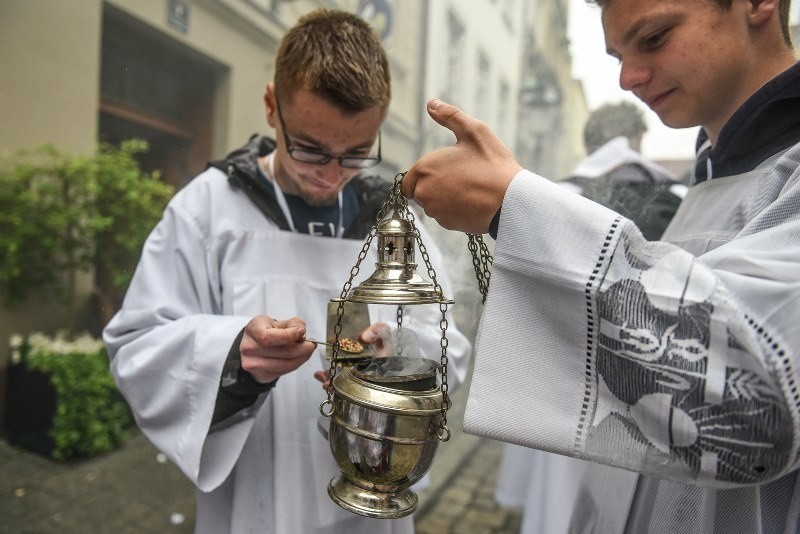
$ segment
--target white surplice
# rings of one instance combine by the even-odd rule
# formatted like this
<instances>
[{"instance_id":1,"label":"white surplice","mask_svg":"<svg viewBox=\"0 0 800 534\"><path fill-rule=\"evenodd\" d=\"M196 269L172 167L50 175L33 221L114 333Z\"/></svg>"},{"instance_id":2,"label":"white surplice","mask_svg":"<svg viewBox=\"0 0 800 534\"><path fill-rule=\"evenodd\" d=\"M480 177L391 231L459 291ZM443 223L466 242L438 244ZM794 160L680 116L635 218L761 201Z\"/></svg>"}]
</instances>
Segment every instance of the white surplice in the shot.
<instances>
[{"instance_id":1,"label":"white surplice","mask_svg":"<svg viewBox=\"0 0 800 534\"><path fill-rule=\"evenodd\" d=\"M646 242L631 222L528 171L520 171L509 188L503 202L489 293L476 344L476 362L465 415L466 432L591 461L571 519L571 532L682 532L713 533L796 532L800 515L800 479L797 474L800 433L800 202L800 146L795 146L746 174L708 181L691 188L661 242Z\"/></svg>"},{"instance_id":2,"label":"white surplice","mask_svg":"<svg viewBox=\"0 0 800 534\"><path fill-rule=\"evenodd\" d=\"M254 315L262 314L285 320L296 315L307 322L307 336L325 340L328 302L339 295L362 249L363 241L313 236L278 230L239 189L231 188L225 175L212 167L196 178L173 198L146 245L123 307L104 331L114 375L145 435L198 486L196 533L303 533L392 534L413 532L413 519L385 520L364 518L343 510L326 494L329 481L339 473L326 440L318 427L319 405L327 396L312 373L329 367L321 348L301 368L280 378L272 390L260 396L255 405L236 414L209 434L223 364L236 335ZM438 305L405 306L403 326L416 333L425 356L440 360L441 314ZM452 388L464 379L469 355L469 343L450 320L448 332L449 378ZM424 228L419 229L446 295L450 287L439 251ZM371 321L396 322L396 306L370 305ZM373 273L376 260L374 250L362 261L356 283Z\"/></svg>"}]
</instances>

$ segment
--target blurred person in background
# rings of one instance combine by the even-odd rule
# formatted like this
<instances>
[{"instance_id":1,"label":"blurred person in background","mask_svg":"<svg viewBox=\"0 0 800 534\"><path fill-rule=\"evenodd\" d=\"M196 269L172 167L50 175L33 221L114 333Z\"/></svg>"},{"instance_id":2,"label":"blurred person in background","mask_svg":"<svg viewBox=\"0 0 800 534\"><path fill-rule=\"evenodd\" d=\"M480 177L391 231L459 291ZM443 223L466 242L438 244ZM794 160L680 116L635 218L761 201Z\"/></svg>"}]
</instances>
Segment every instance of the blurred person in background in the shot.
<instances>
[{"instance_id":1,"label":"blurred person in background","mask_svg":"<svg viewBox=\"0 0 800 534\"><path fill-rule=\"evenodd\" d=\"M496 238L490 286L476 344L476 358L465 415L465 432L589 461L570 517L570 533L794 533L800 531L800 284L800 68L792 48L788 28L789 0L599 0L606 50L621 63L620 84L649 106L668 127L700 127L694 180L660 241L648 241L633 220L522 168L511 153L486 125L445 102L430 100L427 111L436 122L454 132L457 144L424 155L404 176L403 192L447 229L491 234Z\"/></svg>"},{"instance_id":2,"label":"blurred person in background","mask_svg":"<svg viewBox=\"0 0 800 534\"><path fill-rule=\"evenodd\" d=\"M364 21L349 13L321 9L302 17L280 42L273 81L267 85L264 97L266 122L276 131L276 141L257 134L244 146L210 166L175 195L147 241L123 306L103 331L113 373L143 432L197 487L196 532L212 534L263 532L282 533L412 533L412 516L390 521L360 517L337 506L326 493L330 480L340 473L318 424L320 402L324 399L318 380L324 380L330 364L309 338L326 339L328 301L339 296L392 183L360 172L381 162L380 129L390 105L390 65L378 38ZM442 354L439 307L417 306L405 311L403 327L414 331L424 354ZM470 343L454 328L449 329L450 384L456 386L465 376ZM375 343L382 328L396 323L396 306L377 306L369 320L386 322L365 329L360 341ZM440 252L420 228L445 293L449 290Z\"/></svg>"},{"instance_id":3,"label":"blurred person in background","mask_svg":"<svg viewBox=\"0 0 800 534\"><path fill-rule=\"evenodd\" d=\"M647 239L656 240L660 238L678 207L686 190L667 169L643 156L641 152L641 141L647 129L642 111L634 103L624 102L604 104L591 113L584 127L584 143L588 156L578 164L566 179L558 184L573 188L576 192L609 208L634 221Z\"/></svg>"}]
</instances>

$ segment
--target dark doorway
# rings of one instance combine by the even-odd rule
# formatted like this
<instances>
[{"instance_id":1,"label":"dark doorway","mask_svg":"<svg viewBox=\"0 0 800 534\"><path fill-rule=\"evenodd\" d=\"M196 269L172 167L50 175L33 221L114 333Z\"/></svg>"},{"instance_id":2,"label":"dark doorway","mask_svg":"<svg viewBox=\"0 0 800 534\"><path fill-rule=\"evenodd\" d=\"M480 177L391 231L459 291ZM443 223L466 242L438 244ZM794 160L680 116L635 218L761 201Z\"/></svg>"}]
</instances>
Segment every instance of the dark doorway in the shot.
<instances>
[{"instance_id":1,"label":"dark doorway","mask_svg":"<svg viewBox=\"0 0 800 534\"><path fill-rule=\"evenodd\" d=\"M132 137L145 139L150 145L149 153L140 155L140 164L146 171L160 170L164 181L179 188L203 169L211 155L215 94L226 72L224 67L184 45L116 8L105 4L103 16L102 47L100 87L99 137L101 141L115 144Z\"/></svg>"}]
</instances>

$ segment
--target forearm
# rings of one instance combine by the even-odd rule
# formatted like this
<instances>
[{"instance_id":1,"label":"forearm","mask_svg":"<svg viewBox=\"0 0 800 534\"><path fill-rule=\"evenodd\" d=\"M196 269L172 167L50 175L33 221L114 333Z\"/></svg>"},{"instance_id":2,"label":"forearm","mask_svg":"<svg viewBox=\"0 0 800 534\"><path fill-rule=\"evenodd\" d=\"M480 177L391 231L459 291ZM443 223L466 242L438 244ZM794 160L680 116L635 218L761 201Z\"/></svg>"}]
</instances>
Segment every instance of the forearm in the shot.
<instances>
[{"instance_id":1,"label":"forearm","mask_svg":"<svg viewBox=\"0 0 800 534\"><path fill-rule=\"evenodd\" d=\"M563 199L546 184L534 183L520 201L513 200L523 185L517 182L503 207L489 296L477 350L477 359L465 428L485 435L683 481L719 486L756 483L774 478L790 467L797 426L797 405L790 394L796 356L792 351L800 342L792 322L798 320L796 268L771 269L770 280L749 275L743 249L758 254L767 266L767 256L791 262L784 247L775 247L777 235L756 234L749 243L733 242L699 259L671 244L646 242L631 223L582 199ZM789 239L797 233L784 227L781 235ZM499 387L519 394L496 395Z\"/></svg>"},{"instance_id":2,"label":"forearm","mask_svg":"<svg viewBox=\"0 0 800 534\"><path fill-rule=\"evenodd\" d=\"M214 426L223 421L232 415L255 404L259 396L271 390L276 384L277 380L264 384L259 383L248 373L241 368L241 356L239 347L244 332L244 328L233 341L225 361L220 379L211 425L213 430Z\"/></svg>"}]
</instances>

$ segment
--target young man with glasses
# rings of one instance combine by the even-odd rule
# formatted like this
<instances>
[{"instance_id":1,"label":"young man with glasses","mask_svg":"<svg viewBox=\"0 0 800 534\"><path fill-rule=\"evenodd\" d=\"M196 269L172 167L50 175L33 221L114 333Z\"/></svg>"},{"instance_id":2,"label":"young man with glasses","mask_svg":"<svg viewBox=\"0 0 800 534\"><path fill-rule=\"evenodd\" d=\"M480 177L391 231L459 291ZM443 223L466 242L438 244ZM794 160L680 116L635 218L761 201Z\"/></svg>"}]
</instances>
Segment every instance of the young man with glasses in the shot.
<instances>
[{"instance_id":1,"label":"young man with glasses","mask_svg":"<svg viewBox=\"0 0 800 534\"><path fill-rule=\"evenodd\" d=\"M304 533L412 533L413 519L383 520L359 517L338 507L327 494L328 484L339 472L318 423L320 402L325 399L320 383L329 364L310 338L326 339L328 301L339 296L388 192L392 179L358 174L381 162L380 128L386 116L390 98L389 64L379 41L366 22L348 13L320 9L301 18L280 42L273 82L268 84L264 98L267 122L276 129L277 142L260 135L212 166L177 193L148 240L124 304L104 332L114 374L144 432L198 487L196 532L217 534L245 532ZM415 332L424 354L440 354L440 312L436 306L407 307L402 324ZM463 381L470 343L453 327L448 332L451 385ZM420 228L442 285L448 287L440 254L424 229ZM396 322L395 306L374 306L371 321ZM374 323L360 337L366 344L376 341L379 329Z\"/></svg>"}]
</instances>

